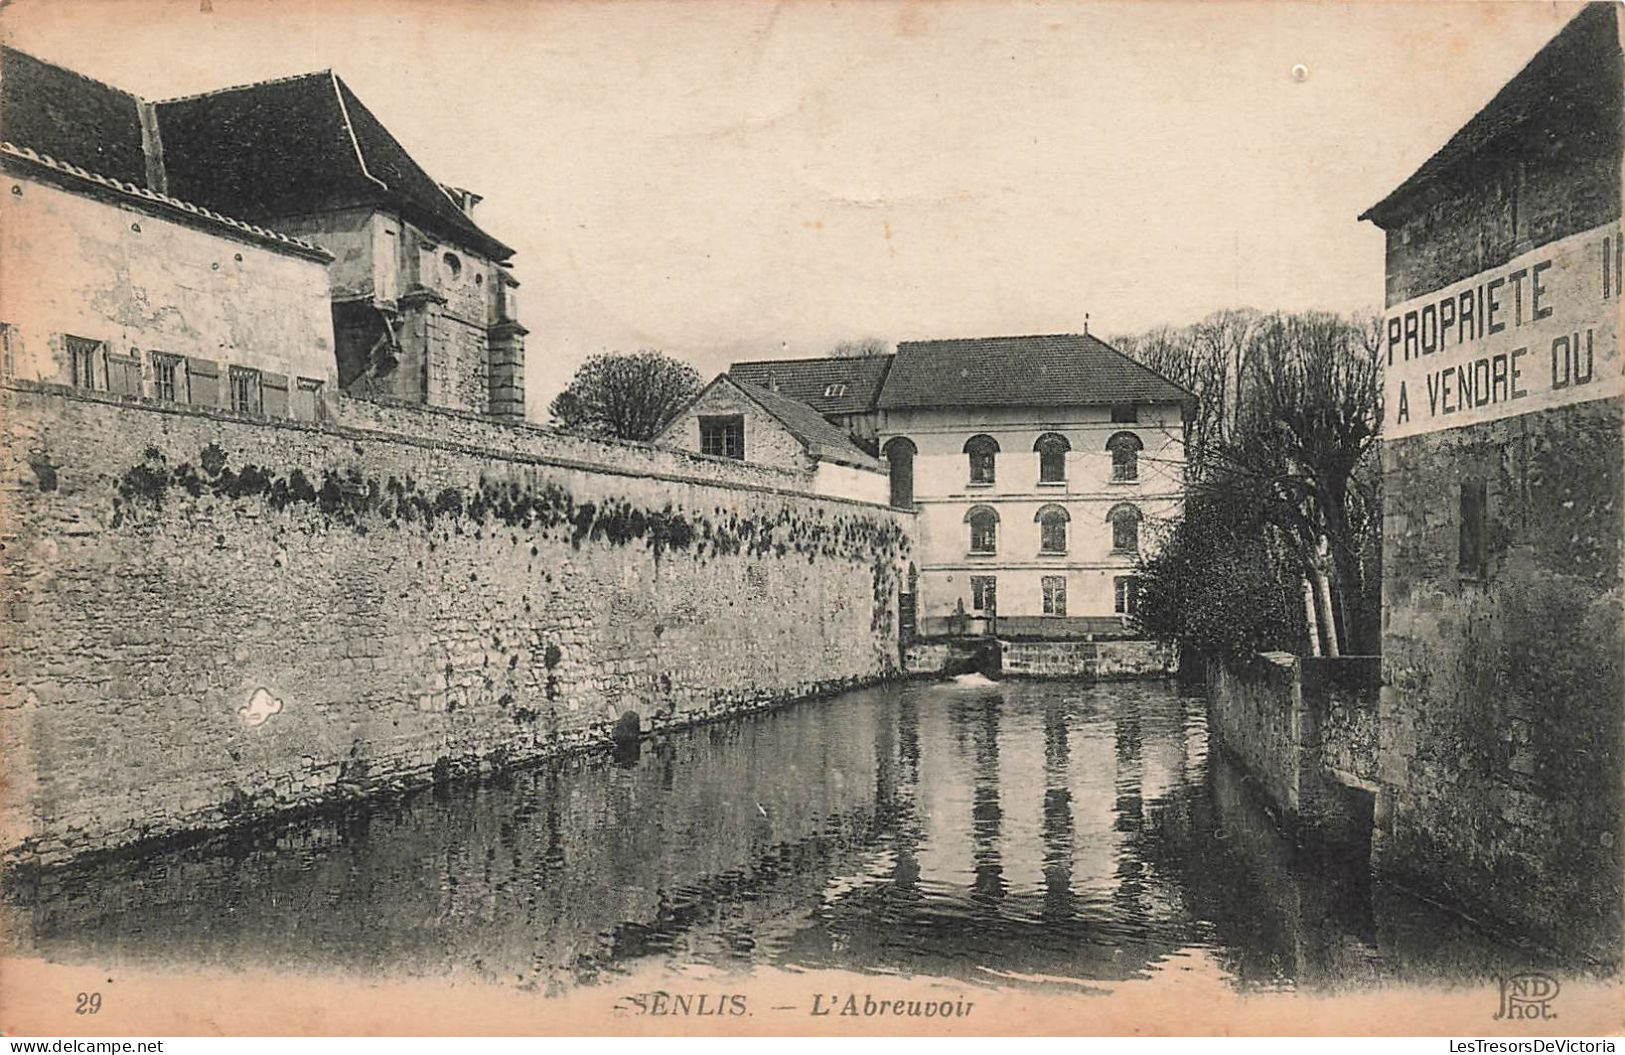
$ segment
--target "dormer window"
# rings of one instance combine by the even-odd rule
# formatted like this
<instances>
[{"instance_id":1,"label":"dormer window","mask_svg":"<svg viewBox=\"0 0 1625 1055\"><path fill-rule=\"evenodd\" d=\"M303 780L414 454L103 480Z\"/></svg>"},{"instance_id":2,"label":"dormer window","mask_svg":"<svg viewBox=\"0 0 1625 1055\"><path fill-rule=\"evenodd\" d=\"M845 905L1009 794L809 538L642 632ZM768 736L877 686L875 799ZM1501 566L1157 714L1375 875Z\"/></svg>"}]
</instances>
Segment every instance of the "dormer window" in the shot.
<instances>
[{"instance_id":1,"label":"dormer window","mask_svg":"<svg viewBox=\"0 0 1625 1055\"><path fill-rule=\"evenodd\" d=\"M823 394L825 398L831 398L845 396L848 391L848 385L845 383L838 382L827 385L824 390Z\"/></svg>"}]
</instances>

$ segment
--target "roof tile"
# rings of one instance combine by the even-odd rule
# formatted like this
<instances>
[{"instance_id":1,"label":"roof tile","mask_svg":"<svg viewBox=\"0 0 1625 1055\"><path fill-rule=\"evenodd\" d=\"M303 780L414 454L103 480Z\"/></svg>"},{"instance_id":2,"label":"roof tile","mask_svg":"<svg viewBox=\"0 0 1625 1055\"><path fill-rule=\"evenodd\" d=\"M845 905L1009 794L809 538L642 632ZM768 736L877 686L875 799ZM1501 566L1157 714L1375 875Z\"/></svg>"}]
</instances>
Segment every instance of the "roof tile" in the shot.
<instances>
[{"instance_id":1,"label":"roof tile","mask_svg":"<svg viewBox=\"0 0 1625 1055\"><path fill-rule=\"evenodd\" d=\"M962 406L1056 406L1189 401L1192 393L1090 335L1066 334L901 342L876 405L885 409Z\"/></svg>"},{"instance_id":2,"label":"roof tile","mask_svg":"<svg viewBox=\"0 0 1625 1055\"><path fill-rule=\"evenodd\" d=\"M893 358L890 354L874 356L832 357L737 362L730 367L729 374L734 380L774 391L806 404L823 414L859 413L872 409ZM833 385L846 385L844 390L832 395L827 394Z\"/></svg>"}]
</instances>

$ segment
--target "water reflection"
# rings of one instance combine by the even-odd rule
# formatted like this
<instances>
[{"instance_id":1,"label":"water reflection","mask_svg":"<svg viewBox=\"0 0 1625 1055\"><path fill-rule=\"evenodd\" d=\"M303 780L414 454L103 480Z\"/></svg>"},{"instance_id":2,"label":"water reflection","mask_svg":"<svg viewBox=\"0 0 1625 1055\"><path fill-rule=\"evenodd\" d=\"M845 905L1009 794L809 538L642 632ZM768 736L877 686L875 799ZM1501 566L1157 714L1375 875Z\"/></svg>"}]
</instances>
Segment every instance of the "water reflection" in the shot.
<instances>
[{"instance_id":1,"label":"water reflection","mask_svg":"<svg viewBox=\"0 0 1625 1055\"><path fill-rule=\"evenodd\" d=\"M1474 978L1527 961L1435 911L1368 886L1359 867L1292 854L1225 764L1208 755L1203 705L1160 686L1008 683L989 689L915 684L862 692L673 736L618 758L577 758L477 787L453 788L236 841L202 845L50 876L8 897L20 926L5 927L51 960L251 966L433 975L456 971L555 990L648 963L783 964L992 978L1133 979L1186 950L1203 949L1239 987L1329 987L1400 978Z\"/></svg>"}]
</instances>

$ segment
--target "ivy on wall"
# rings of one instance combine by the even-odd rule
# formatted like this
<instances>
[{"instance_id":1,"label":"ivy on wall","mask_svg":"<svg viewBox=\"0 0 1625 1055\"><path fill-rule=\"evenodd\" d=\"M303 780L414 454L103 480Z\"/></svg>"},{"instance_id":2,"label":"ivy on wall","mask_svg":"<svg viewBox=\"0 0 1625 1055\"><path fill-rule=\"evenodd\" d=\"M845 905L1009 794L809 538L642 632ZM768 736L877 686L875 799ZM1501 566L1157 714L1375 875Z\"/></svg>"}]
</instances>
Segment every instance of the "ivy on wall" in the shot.
<instances>
[{"instance_id":1,"label":"ivy on wall","mask_svg":"<svg viewBox=\"0 0 1625 1055\"><path fill-rule=\"evenodd\" d=\"M319 484L297 468L285 474L251 463L234 469L218 444L209 443L194 460L171 466L164 452L149 445L141 461L127 468L117 480L113 524L117 528L141 511L161 509L174 490L196 499L206 495L233 500L261 499L278 511L302 504L316 509L327 521L367 532L369 524L397 529L448 524L456 530L497 524L566 537L575 549L588 542L624 546L642 542L658 558L667 551L690 552L702 559L708 555L800 556L870 563L874 572L875 602L886 609L894 567L908 555L908 538L898 524L860 515L827 516L821 508L810 515L789 510L740 514L717 507L709 514L681 510L668 503L659 509L643 508L623 499L578 503L569 490L554 482L537 487L483 478L473 487L448 486L431 492L411 477L368 478L357 468L324 471Z\"/></svg>"}]
</instances>

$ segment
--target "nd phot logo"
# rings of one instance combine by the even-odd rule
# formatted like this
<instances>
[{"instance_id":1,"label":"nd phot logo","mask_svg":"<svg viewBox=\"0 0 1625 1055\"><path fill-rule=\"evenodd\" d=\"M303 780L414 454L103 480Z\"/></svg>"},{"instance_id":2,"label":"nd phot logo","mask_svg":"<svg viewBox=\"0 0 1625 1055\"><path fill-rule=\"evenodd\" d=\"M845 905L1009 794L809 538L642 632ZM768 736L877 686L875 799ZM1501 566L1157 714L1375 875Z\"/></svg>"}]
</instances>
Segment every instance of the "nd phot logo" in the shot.
<instances>
[{"instance_id":1,"label":"nd phot logo","mask_svg":"<svg viewBox=\"0 0 1625 1055\"><path fill-rule=\"evenodd\" d=\"M1511 976L1497 978L1500 992L1499 1008L1494 1016L1494 1020L1552 1020L1558 1016L1549 1007L1561 988L1555 978L1539 972L1527 972Z\"/></svg>"}]
</instances>

